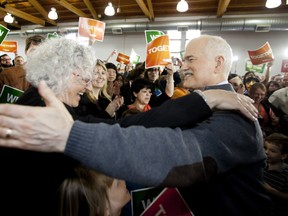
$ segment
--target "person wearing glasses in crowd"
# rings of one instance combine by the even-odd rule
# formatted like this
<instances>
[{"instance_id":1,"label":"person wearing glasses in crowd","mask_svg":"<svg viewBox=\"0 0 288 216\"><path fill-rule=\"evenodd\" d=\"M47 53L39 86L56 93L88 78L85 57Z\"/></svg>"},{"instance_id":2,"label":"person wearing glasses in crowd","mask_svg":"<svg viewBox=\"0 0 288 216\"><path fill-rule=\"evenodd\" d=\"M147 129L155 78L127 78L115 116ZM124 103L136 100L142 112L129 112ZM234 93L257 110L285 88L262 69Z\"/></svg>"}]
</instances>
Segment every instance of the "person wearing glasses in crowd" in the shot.
<instances>
[{"instance_id":1,"label":"person wearing glasses in crowd","mask_svg":"<svg viewBox=\"0 0 288 216\"><path fill-rule=\"evenodd\" d=\"M11 60L11 58L8 54L4 54L0 56L0 64L1 62L0 67L0 73L2 72L4 68L12 67L14 66Z\"/></svg>"},{"instance_id":2,"label":"person wearing glasses in crowd","mask_svg":"<svg viewBox=\"0 0 288 216\"><path fill-rule=\"evenodd\" d=\"M1 65L3 68L12 67L14 66L12 62L11 58L8 54L4 54L0 56L1 61Z\"/></svg>"}]
</instances>

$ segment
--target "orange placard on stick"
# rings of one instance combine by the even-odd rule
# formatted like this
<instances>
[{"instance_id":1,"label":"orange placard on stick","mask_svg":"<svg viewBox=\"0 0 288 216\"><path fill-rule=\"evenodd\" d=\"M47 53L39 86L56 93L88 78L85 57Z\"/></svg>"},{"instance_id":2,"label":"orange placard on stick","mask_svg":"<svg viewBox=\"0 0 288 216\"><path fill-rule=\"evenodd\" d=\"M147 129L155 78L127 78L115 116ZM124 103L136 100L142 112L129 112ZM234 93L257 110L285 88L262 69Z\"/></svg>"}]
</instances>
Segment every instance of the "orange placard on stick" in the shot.
<instances>
[{"instance_id":1,"label":"orange placard on stick","mask_svg":"<svg viewBox=\"0 0 288 216\"><path fill-rule=\"evenodd\" d=\"M105 28L105 23L94 19L85 18L83 17L79 17L78 34L79 36L83 37L87 37L91 39L97 40L102 42L104 38Z\"/></svg>"},{"instance_id":2,"label":"orange placard on stick","mask_svg":"<svg viewBox=\"0 0 288 216\"><path fill-rule=\"evenodd\" d=\"M146 57L146 69L149 68L153 67L164 66L171 62L170 52L169 43L169 39L168 35L163 35L165 36L160 36L153 40L151 42L147 44Z\"/></svg>"},{"instance_id":3,"label":"orange placard on stick","mask_svg":"<svg viewBox=\"0 0 288 216\"><path fill-rule=\"evenodd\" d=\"M253 65L257 65L262 64L268 62L270 62L274 60L274 56L273 55L272 50L269 43L267 41L263 46L256 50L252 51L248 51L249 56L251 61Z\"/></svg>"},{"instance_id":4,"label":"orange placard on stick","mask_svg":"<svg viewBox=\"0 0 288 216\"><path fill-rule=\"evenodd\" d=\"M3 41L1 45L0 46L0 51L5 52L17 53L18 44L17 41Z\"/></svg>"},{"instance_id":5,"label":"orange placard on stick","mask_svg":"<svg viewBox=\"0 0 288 216\"><path fill-rule=\"evenodd\" d=\"M122 63L126 65L129 64L130 60L130 56L124 55L126 54L118 53L118 55L116 59L116 61Z\"/></svg>"}]
</instances>

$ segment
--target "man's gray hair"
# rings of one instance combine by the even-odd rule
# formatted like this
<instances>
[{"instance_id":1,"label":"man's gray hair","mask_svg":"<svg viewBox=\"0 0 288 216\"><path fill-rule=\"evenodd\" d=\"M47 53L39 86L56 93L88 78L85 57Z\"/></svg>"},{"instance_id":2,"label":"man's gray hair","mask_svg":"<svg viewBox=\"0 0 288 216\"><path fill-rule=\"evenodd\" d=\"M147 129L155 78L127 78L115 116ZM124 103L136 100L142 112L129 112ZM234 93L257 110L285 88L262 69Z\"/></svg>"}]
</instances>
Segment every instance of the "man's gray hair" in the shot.
<instances>
[{"instance_id":1,"label":"man's gray hair","mask_svg":"<svg viewBox=\"0 0 288 216\"><path fill-rule=\"evenodd\" d=\"M207 42L205 47L204 52L213 57L219 56L220 55L224 57L224 61L225 67L224 69L226 74L228 75L231 70L233 59L233 54L231 46L227 43L227 41L222 38L223 37L208 35L202 35L201 38L205 39Z\"/></svg>"}]
</instances>

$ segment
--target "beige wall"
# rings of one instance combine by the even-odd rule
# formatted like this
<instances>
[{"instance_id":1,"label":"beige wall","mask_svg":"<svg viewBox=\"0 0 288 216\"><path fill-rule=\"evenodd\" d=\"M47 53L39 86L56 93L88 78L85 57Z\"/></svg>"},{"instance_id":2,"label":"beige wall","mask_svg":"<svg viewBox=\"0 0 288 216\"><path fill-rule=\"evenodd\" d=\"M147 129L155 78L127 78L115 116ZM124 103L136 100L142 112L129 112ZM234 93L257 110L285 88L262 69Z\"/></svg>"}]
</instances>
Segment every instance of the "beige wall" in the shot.
<instances>
[{"instance_id":1,"label":"beige wall","mask_svg":"<svg viewBox=\"0 0 288 216\"><path fill-rule=\"evenodd\" d=\"M274 75L280 73L281 69L281 65L282 59L288 59L288 56L284 57L284 51L288 49L288 32L283 31L279 32L258 33L254 32L233 32L205 32L205 34L208 34L221 36L227 40L232 47L234 54L238 56L239 58L236 69L237 74L243 75L245 72L245 61L248 57L247 50L254 50L263 45L267 41L269 42L273 51L275 58L274 65L271 70L271 74ZM113 50L114 48L120 52L130 55L132 47L141 57L141 61L145 61L145 50L146 48L145 43L144 32L142 33L134 33L118 35L105 35L104 42L96 42L93 46L98 58L102 59L106 59ZM18 41L19 50L18 54L24 56L24 48L25 38L21 37L18 35L8 35L6 40L14 40ZM114 56L111 60L114 63L116 63ZM232 72L235 72L235 65L233 65Z\"/></svg>"}]
</instances>

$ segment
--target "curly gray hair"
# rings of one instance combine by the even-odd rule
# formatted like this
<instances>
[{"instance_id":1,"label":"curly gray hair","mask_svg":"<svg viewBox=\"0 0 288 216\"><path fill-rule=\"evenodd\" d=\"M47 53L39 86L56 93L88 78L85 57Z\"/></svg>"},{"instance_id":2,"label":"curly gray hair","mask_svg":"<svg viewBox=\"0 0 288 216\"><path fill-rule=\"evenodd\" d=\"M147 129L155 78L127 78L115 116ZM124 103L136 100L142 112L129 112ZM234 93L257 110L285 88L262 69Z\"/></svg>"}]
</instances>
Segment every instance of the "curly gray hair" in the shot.
<instances>
[{"instance_id":1,"label":"curly gray hair","mask_svg":"<svg viewBox=\"0 0 288 216\"><path fill-rule=\"evenodd\" d=\"M25 64L26 74L26 78L29 83L36 87L38 86L40 80L44 80L57 96L67 88L69 76L73 73L78 73L81 77L85 78L92 79L93 70L95 65L96 59L95 54L91 48L80 44L73 40L64 38L55 39L47 40L38 46L35 50L28 54L27 59L27 63Z\"/></svg>"}]
</instances>

